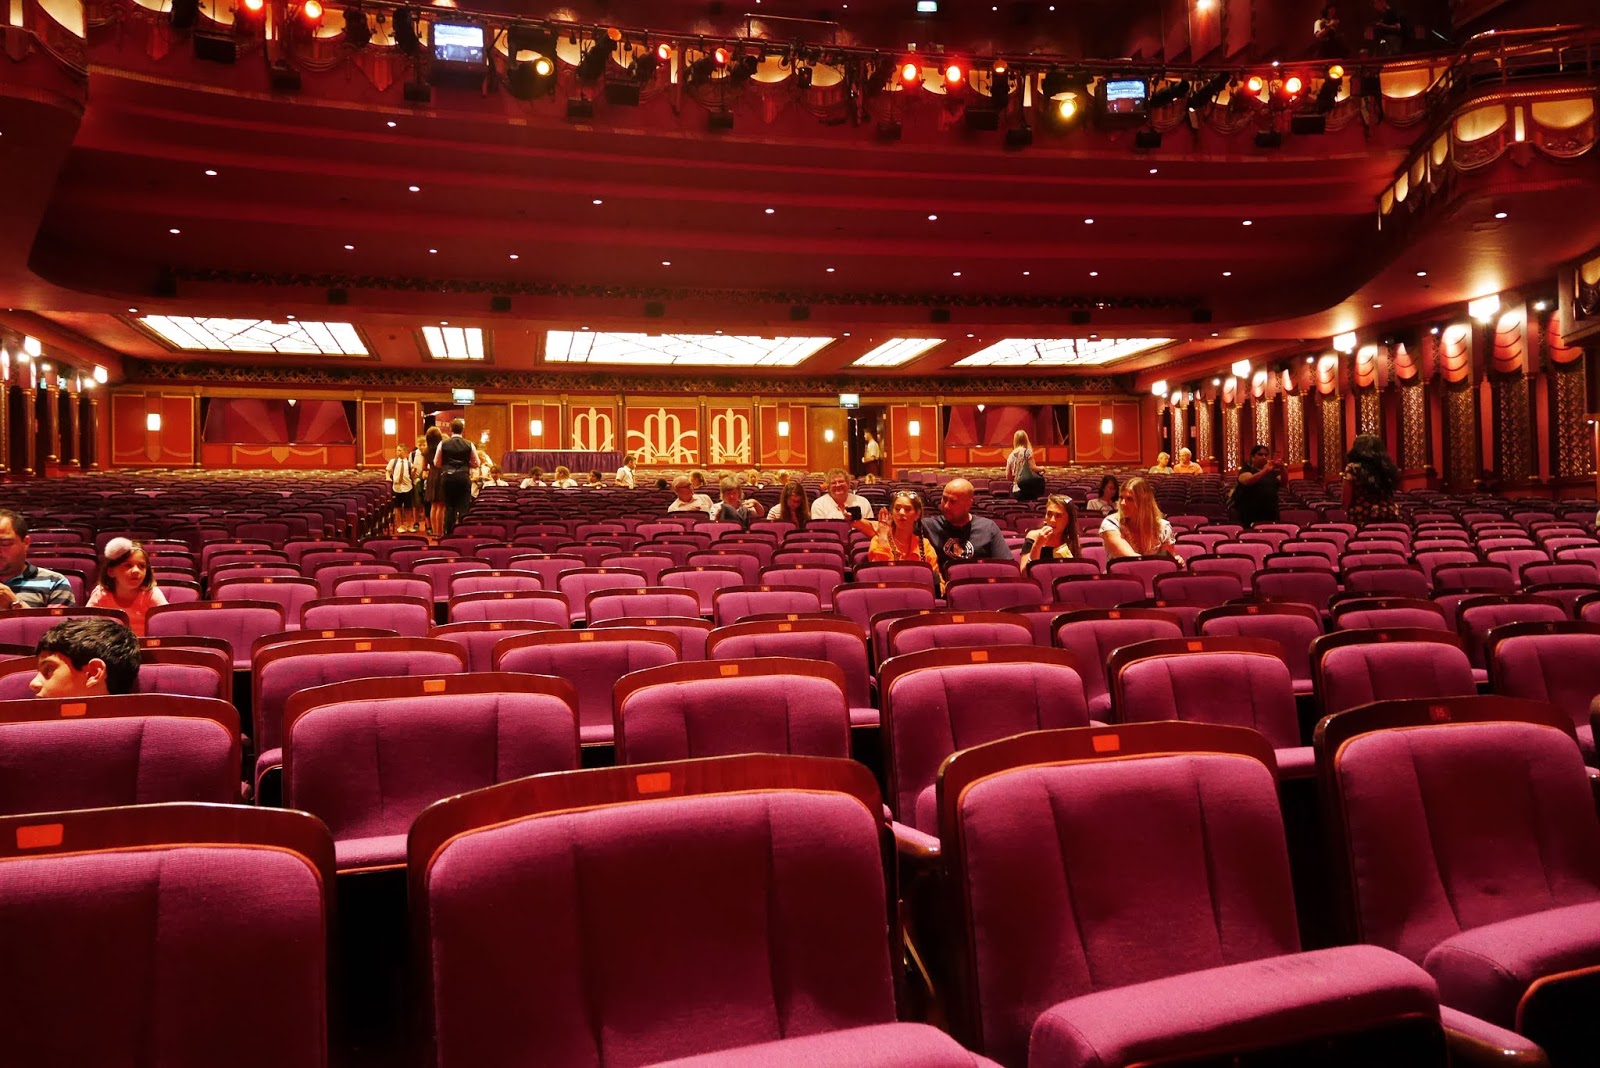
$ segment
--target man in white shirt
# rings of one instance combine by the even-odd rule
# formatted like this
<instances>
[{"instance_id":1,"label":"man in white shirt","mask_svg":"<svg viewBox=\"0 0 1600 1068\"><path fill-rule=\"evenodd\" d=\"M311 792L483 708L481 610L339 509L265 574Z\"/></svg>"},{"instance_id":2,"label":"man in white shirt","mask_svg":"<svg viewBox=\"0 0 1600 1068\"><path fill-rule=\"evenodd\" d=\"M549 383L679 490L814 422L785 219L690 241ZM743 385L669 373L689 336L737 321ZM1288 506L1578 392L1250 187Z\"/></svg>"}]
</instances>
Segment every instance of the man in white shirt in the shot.
<instances>
[{"instance_id":1,"label":"man in white shirt","mask_svg":"<svg viewBox=\"0 0 1600 1068\"><path fill-rule=\"evenodd\" d=\"M824 481L824 492L811 502L810 518L814 520L846 520L865 533L874 534L877 527L867 519L872 513L871 505L866 499L852 492L850 476L841 467L827 471Z\"/></svg>"},{"instance_id":2,"label":"man in white shirt","mask_svg":"<svg viewBox=\"0 0 1600 1068\"><path fill-rule=\"evenodd\" d=\"M690 478L685 475L680 475L673 480L672 489L677 498L666 508L669 513L700 511L710 517L714 511L713 503L707 495L694 493Z\"/></svg>"},{"instance_id":3,"label":"man in white shirt","mask_svg":"<svg viewBox=\"0 0 1600 1068\"><path fill-rule=\"evenodd\" d=\"M635 478L633 468L636 461L635 453L626 453L623 464L615 473L615 484L620 488L635 489Z\"/></svg>"}]
</instances>

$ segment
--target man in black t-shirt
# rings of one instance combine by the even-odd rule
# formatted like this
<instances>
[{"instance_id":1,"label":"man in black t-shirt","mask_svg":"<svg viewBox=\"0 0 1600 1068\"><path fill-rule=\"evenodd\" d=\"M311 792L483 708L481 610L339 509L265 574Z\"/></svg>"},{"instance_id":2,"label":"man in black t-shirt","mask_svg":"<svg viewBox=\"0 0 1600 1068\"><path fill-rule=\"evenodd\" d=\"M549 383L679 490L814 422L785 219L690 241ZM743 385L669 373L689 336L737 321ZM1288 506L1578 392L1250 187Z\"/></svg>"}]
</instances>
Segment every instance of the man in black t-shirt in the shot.
<instances>
[{"instance_id":1,"label":"man in black t-shirt","mask_svg":"<svg viewBox=\"0 0 1600 1068\"><path fill-rule=\"evenodd\" d=\"M1252 448L1247 465L1239 471L1233 495L1233 503L1243 526L1250 527L1259 523L1276 522L1279 518L1279 496L1281 469L1270 457L1267 445L1258 444Z\"/></svg>"},{"instance_id":2,"label":"man in black t-shirt","mask_svg":"<svg viewBox=\"0 0 1600 1068\"><path fill-rule=\"evenodd\" d=\"M958 478L951 481L944 488L938 512L924 516L922 523L922 532L932 544L937 554L941 573L947 578L951 565L982 559L1012 560L1013 556L999 527L991 520L970 514L975 490L969 481Z\"/></svg>"}]
</instances>

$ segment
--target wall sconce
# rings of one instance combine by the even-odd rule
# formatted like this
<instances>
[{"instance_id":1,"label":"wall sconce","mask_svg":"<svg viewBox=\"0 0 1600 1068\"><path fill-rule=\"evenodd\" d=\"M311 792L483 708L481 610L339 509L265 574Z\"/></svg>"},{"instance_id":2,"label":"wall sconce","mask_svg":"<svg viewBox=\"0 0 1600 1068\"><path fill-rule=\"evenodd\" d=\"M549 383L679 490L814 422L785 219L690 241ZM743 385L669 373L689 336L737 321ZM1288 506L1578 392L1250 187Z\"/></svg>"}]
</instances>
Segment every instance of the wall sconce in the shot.
<instances>
[{"instance_id":1,"label":"wall sconce","mask_svg":"<svg viewBox=\"0 0 1600 1068\"><path fill-rule=\"evenodd\" d=\"M825 443L833 443L835 439L835 431L831 428L825 428L824 431L823 436Z\"/></svg>"},{"instance_id":2,"label":"wall sconce","mask_svg":"<svg viewBox=\"0 0 1600 1068\"><path fill-rule=\"evenodd\" d=\"M1157 380L1151 384L1151 392L1153 396L1162 397L1168 396L1169 392L1169 386L1166 380Z\"/></svg>"},{"instance_id":3,"label":"wall sconce","mask_svg":"<svg viewBox=\"0 0 1600 1068\"><path fill-rule=\"evenodd\" d=\"M977 412L982 413L986 410L986 405L982 403L978 403L976 407Z\"/></svg>"},{"instance_id":4,"label":"wall sconce","mask_svg":"<svg viewBox=\"0 0 1600 1068\"><path fill-rule=\"evenodd\" d=\"M1237 378L1244 380L1250 377L1251 366L1249 360L1241 360L1231 365L1232 374Z\"/></svg>"},{"instance_id":5,"label":"wall sconce","mask_svg":"<svg viewBox=\"0 0 1600 1068\"><path fill-rule=\"evenodd\" d=\"M1100 426L1102 435L1109 436L1114 432L1114 421L1110 418L1102 418Z\"/></svg>"},{"instance_id":6,"label":"wall sconce","mask_svg":"<svg viewBox=\"0 0 1600 1068\"><path fill-rule=\"evenodd\" d=\"M108 381L108 372L104 366L96 365L93 370L92 375L93 381L97 383L104 384Z\"/></svg>"},{"instance_id":7,"label":"wall sconce","mask_svg":"<svg viewBox=\"0 0 1600 1068\"><path fill-rule=\"evenodd\" d=\"M543 430L542 421L539 419L531 419L529 425L529 430L530 436L537 437L542 437Z\"/></svg>"},{"instance_id":8,"label":"wall sconce","mask_svg":"<svg viewBox=\"0 0 1600 1068\"><path fill-rule=\"evenodd\" d=\"M25 353L31 357L39 357L42 353L42 344L38 339L31 336L24 336L23 341L23 348Z\"/></svg>"},{"instance_id":9,"label":"wall sconce","mask_svg":"<svg viewBox=\"0 0 1600 1068\"><path fill-rule=\"evenodd\" d=\"M1480 323L1488 323L1500 307L1500 298L1498 294L1493 294L1468 302L1467 309L1469 316Z\"/></svg>"},{"instance_id":10,"label":"wall sconce","mask_svg":"<svg viewBox=\"0 0 1600 1068\"><path fill-rule=\"evenodd\" d=\"M777 425L777 432L780 437L788 437L790 434L790 423L785 420L780 420Z\"/></svg>"},{"instance_id":11,"label":"wall sconce","mask_svg":"<svg viewBox=\"0 0 1600 1068\"><path fill-rule=\"evenodd\" d=\"M146 427L148 432L159 432L162 427L162 417L160 413L156 412L149 412L146 417Z\"/></svg>"},{"instance_id":12,"label":"wall sconce","mask_svg":"<svg viewBox=\"0 0 1600 1068\"><path fill-rule=\"evenodd\" d=\"M1332 340L1332 347L1339 352L1348 354L1354 352L1357 346L1357 335L1353 332L1348 332L1335 336Z\"/></svg>"},{"instance_id":13,"label":"wall sconce","mask_svg":"<svg viewBox=\"0 0 1600 1068\"><path fill-rule=\"evenodd\" d=\"M286 402L291 408L297 406L297 399L293 398L289 398Z\"/></svg>"},{"instance_id":14,"label":"wall sconce","mask_svg":"<svg viewBox=\"0 0 1600 1068\"><path fill-rule=\"evenodd\" d=\"M489 430L484 430L480 436L480 444L487 445L489 441L490 435Z\"/></svg>"},{"instance_id":15,"label":"wall sconce","mask_svg":"<svg viewBox=\"0 0 1600 1068\"><path fill-rule=\"evenodd\" d=\"M383 434L386 436L396 436L397 432L397 420L394 418L383 418Z\"/></svg>"},{"instance_id":16,"label":"wall sconce","mask_svg":"<svg viewBox=\"0 0 1600 1068\"><path fill-rule=\"evenodd\" d=\"M920 421L913 419L908 422L907 432L910 437L920 437Z\"/></svg>"}]
</instances>

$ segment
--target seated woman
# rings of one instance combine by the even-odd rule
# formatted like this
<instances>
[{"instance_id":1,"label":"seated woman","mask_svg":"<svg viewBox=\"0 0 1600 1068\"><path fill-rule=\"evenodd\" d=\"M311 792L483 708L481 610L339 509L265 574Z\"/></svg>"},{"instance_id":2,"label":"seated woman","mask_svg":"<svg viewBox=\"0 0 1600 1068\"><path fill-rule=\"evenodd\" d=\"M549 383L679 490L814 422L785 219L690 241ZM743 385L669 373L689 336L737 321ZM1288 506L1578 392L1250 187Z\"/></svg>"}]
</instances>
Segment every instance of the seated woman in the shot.
<instances>
[{"instance_id":1,"label":"seated woman","mask_svg":"<svg viewBox=\"0 0 1600 1068\"><path fill-rule=\"evenodd\" d=\"M911 491L898 491L892 498L890 508L879 510L875 534L869 546L868 560L879 562L915 562L925 564L939 576L937 552L922 531L921 522L924 510L920 495Z\"/></svg>"},{"instance_id":2,"label":"seated woman","mask_svg":"<svg viewBox=\"0 0 1600 1068\"><path fill-rule=\"evenodd\" d=\"M86 606L123 610L135 635L142 638L145 634L146 616L150 608L167 604L166 598L155 582L146 551L139 543L122 536L109 541L105 547L100 566L98 582L86 597Z\"/></svg>"},{"instance_id":3,"label":"seated woman","mask_svg":"<svg viewBox=\"0 0 1600 1068\"><path fill-rule=\"evenodd\" d=\"M1162 514L1148 482L1142 478L1134 477L1123 487L1116 512L1105 517L1099 531L1108 559L1161 555L1169 556L1182 567L1183 561L1174 550L1175 538L1172 526Z\"/></svg>"},{"instance_id":4,"label":"seated woman","mask_svg":"<svg viewBox=\"0 0 1600 1068\"><path fill-rule=\"evenodd\" d=\"M1026 573L1033 563L1076 558L1080 553L1077 509L1066 496L1052 495L1047 498L1044 520L1040 527L1025 535L1025 547L1019 561L1020 569Z\"/></svg>"},{"instance_id":5,"label":"seated woman","mask_svg":"<svg viewBox=\"0 0 1600 1068\"><path fill-rule=\"evenodd\" d=\"M543 478L543 473L541 468L537 467L533 467L527 477L521 481L519 488L524 489L539 487L543 487L547 485Z\"/></svg>"},{"instance_id":6,"label":"seated woman","mask_svg":"<svg viewBox=\"0 0 1600 1068\"><path fill-rule=\"evenodd\" d=\"M603 476L599 470L590 470L586 485L591 488L600 488L604 486Z\"/></svg>"},{"instance_id":7,"label":"seated woman","mask_svg":"<svg viewBox=\"0 0 1600 1068\"><path fill-rule=\"evenodd\" d=\"M799 480L784 482L778 502L765 514L767 520L792 522L798 529L803 529L810 517L810 504L808 495Z\"/></svg>"},{"instance_id":8,"label":"seated woman","mask_svg":"<svg viewBox=\"0 0 1600 1068\"><path fill-rule=\"evenodd\" d=\"M1157 462L1149 471L1150 474L1170 474L1175 473L1171 464L1171 458L1170 453L1163 451L1158 453Z\"/></svg>"},{"instance_id":9,"label":"seated woman","mask_svg":"<svg viewBox=\"0 0 1600 1068\"><path fill-rule=\"evenodd\" d=\"M711 510L712 521L734 523L746 529L759 513L757 502L743 497L742 488L738 480L732 476L724 476L719 481L720 502Z\"/></svg>"},{"instance_id":10,"label":"seated woman","mask_svg":"<svg viewBox=\"0 0 1600 1068\"><path fill-rule=\"evenodd\" d=\"M556 468L550 485L555 488L577 488L579 483L571 477L570 469L563 464Z\"/></svg>"},{"instance_id":11,"label":"seated woman","mask_svg":"<svg viewBox=\"0 0 1600 1068\"><path fill-rule=\"evenodd\" d=\"M1090 512L1105 514L1115 512L1118 502L1120 489L1118 481L1115 476L1108 474L1102 478L1097 488L1095 497L1087 502L1085 508Z\"/></svg>"}]
</instances>

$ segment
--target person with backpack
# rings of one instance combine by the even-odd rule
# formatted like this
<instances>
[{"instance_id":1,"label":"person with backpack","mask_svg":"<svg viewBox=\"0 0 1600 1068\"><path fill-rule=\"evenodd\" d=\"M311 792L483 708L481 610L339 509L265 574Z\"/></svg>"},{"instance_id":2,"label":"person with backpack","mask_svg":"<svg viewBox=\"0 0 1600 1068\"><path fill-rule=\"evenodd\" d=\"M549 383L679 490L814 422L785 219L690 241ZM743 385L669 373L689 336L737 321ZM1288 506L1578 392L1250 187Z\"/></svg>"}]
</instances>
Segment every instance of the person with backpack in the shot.
<instances>
[{"instance_id":1,"label":"person with backpack","mask_svg":"<svg viewBox=\"0 0 1600 1068\"><path fill-rule=\"evenodd\" d=\"M393 494L393 507L394 529L396 533L405 532L411 516L415 484L412 463L403 444L397 444L394 457L389 460L386 469L386 476Z\"/></svg>"},{"instance_id":2,"label":"person with backpack","mask_svg":"<svg viewBox=\"0 0 1600 1068\"><path fill-rule=\"evenodd\" d=\"M1012 493L1017 501L1037 500L1045 494L1045 478L1032 463L1033 452L1028 434L1019 428L1014 434L1014 447L1007 459L1006 474L1013 482Z\"/></svg>"},{"instance_id":3,"label":"person with backpack","mask_svg":"<svg viewBox=\"0 0 1600 1068\"><path fill-rule=\"evenodd\" d=\"M470 505L472 470L479 466L480 460L475 446L464 438L465 422L459 417L451 420L449 437L440 442L434 458L434 468L439 471L445 511L443 534L447 536L452 533L458 521Z\"/></svg>"}]
</instances>

